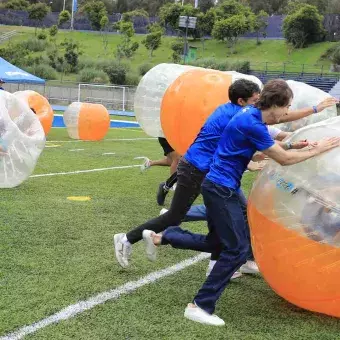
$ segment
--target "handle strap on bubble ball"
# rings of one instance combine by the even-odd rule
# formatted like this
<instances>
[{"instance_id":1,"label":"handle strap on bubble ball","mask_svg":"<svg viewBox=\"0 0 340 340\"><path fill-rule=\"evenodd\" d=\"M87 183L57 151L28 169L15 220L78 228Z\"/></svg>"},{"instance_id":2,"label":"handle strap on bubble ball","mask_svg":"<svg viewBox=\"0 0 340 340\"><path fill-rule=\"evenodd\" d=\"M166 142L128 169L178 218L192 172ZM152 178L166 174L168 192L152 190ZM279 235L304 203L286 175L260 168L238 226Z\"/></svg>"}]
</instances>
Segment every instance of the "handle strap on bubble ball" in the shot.
<instances>
[{"instance_id":1,"label":"handle strap on bubble ball","mask_svg":"<svg viewBox=\"0 0 340 340\"><path fill-rule=\"evenodd\" d=\"M318 113L318 111L317 106L313 106L312 109L313 107L313 111L314 115L316 113Z\"/></svg>"}]
</instances>

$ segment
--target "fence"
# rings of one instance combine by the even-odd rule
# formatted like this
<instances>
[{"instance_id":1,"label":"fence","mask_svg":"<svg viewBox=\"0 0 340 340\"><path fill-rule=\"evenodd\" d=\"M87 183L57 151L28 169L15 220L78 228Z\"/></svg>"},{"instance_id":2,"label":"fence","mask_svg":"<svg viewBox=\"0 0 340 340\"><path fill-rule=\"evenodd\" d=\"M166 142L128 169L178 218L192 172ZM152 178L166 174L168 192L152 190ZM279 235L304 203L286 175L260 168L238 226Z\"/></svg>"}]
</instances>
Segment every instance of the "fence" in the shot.
<instances>
[{"instance_id":1,"label":"fence","mask_svg":"<svg viewBox=\"0 0 340 340\"><path fill-rule=\"evenodd\" d=\"M88 85L87 89L79 91L79 84L71 83L65 83L62 85L50 82L44 85L24 84L5 84L5 90L12 92L28 90L32 90L41 94L47 98L51 104L67 106L73 102L77 102L79 97L80 101L104 104L103 105L109 110L128 111L133 111L133 106L135 87L109 86L99 86L94 84Z\"/></svg>"}]
</instances>

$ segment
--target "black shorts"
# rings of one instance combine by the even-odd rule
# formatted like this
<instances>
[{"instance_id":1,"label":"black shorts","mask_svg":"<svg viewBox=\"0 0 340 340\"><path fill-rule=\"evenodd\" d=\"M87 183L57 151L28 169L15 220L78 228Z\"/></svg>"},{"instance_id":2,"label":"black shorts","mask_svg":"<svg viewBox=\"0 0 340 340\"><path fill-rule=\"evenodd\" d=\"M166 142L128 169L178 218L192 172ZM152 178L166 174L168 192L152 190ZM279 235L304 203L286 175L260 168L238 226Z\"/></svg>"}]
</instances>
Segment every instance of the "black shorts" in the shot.
<instances>
[{"instance_id":1,"label":"black shorts","mask_svg":"<svg viewBox=\"0 0 340 340\"><path fill-rule=\"evenodd\" d=\"M161 137L158 137L158 140L160 144L163 149L164 153L164 156L166 156L175 150L170 146L170 145L166 139Z\"/></svg>"}]
</instances>

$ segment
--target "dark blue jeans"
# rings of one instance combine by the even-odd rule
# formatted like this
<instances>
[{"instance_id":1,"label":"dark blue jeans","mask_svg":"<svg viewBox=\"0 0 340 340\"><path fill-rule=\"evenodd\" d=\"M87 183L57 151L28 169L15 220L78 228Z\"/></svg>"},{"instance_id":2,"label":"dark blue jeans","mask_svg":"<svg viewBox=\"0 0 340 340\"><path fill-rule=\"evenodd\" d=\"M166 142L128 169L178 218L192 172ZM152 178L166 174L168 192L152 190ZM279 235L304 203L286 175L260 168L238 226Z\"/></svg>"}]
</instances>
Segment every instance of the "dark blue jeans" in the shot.
<instances>
[{"instance_id":1,"label":"dark blue jeans","mask_svg":"<svg viewBox=\"0 0 340 340\"><path fill-rule=\"evenodd\" d=\"M176 229L180 227L168 228L164 233L162 239L162 244L170 243L178 248L197 250L207 252L219 251L220 255L211 273L202 287L194 298L195 304L210 314L214 312L216 302L229 282L231 277L240 266L246 262L250 249L250 240L249 229L245 209L244 202L240 194L229 188L218 185L206 179L205 179L202 186L202 192L207 212L207 216L209 233L205 235L194 234L184 231L179 238ZM176 237L172 240L172 229Z\"/></svg>"},{"instance_id":2,"label":"dark blue jeans","mask_svg":"<svg viewBox=\"0 0 340 340\"><path fill-rule=\"evenodd\" d=\"M166 237L162 240L162 244L169 244L175 248L196 250L199 251L208 252L205 241L207 236L206 235L196 234L178 227L170 227L166 232L163 237ZM183 220L183 222L200 221L207 221L207 214L206 207L203 203L202 205L195 205L191 207L186 216ZM247 200L241 189L238 193L241 203L243 213L246 219L247 210ZM221 251L221 247L216 247L211 253L211 260L218 260ZM253 252L251 246L249 250L248 260L254 260ZM249 237L250 240L250 234Z\"/></svg>"}]
</instances>

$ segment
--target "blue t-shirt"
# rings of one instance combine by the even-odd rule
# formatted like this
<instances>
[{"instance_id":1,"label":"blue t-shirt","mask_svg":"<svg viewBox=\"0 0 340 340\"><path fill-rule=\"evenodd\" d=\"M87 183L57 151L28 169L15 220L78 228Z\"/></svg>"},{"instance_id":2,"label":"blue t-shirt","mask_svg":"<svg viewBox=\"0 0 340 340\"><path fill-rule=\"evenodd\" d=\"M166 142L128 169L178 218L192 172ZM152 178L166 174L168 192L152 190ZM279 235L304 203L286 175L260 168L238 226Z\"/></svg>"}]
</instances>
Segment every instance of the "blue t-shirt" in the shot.
<instances>
[{"instance_id":1,"label":"blue t-shirt","mask_svg":"<svg viewBox=\"0 0 340 340\"><path fill-rule=\"evenodd\" d=\"M209 173L207 175L207 179L217 184L228 187L235 190L238 190L242 176L254 154L257 151L262 151L267 149L274 145L274 141L271 137L266 126L262 121L262 114L260 110L251 106L244 108L232 118L230 122L223 132L211 165Z\"/></svg>"},{"instance_id":2,"label":"blue t-shirt","mask_svg":"<svg viewBox=\"0 0 340 340\"><path fill-rule=\"evenodd\" d=\"M232 103L227 103L218 107L209 117L203 126L192 145L191 145L184 156L187 161L203 172L208 172L219 141L224 130L232 118L242 107Z\"/></svg>"}]
</instances>

